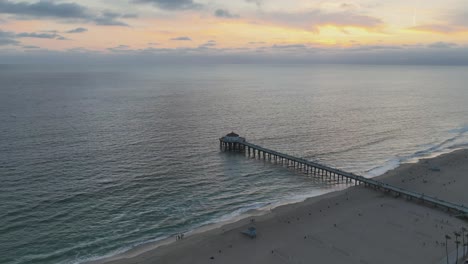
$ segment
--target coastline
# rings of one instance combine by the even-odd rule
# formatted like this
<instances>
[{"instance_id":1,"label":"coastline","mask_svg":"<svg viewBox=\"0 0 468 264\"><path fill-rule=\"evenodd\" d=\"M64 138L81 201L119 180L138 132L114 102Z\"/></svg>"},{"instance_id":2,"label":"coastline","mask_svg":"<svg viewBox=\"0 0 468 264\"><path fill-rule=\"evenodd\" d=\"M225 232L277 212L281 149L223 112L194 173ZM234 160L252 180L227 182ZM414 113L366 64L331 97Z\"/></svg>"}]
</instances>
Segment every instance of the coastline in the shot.
<instances>
[{"instance_id":1,"label":"coastline","mask_svg":"<svg viewBox=\"0 0 468 264\"><path fill-rule=\"evenodd\" d=\"M184 240L174 242L175 238L171 237L158 242L145 244L118 255L88 263L204 263L209 260L215 263L275 263L285 259L307 260L311 245L307 244L307 250L300 250L291 255L291 252L303 248L304 241L314 241L313 249L328 249L327 260L331 257L347 263L371 263L382 255L364 257L357 253L368 248L374 252L379 252L379 248L371 248L378 243L385 243L369 233L367 239L370 243L366 246L353 245L352 241L343 245L338 241L346 241L348 237L342 237L335 232L344 224L343 231L354 233L346 228L349 222L363 227L364 223L370 226L376 225L376 233L387 232L382 230L392 228L398 231L408 228L416 234L408 237L403 236L394 240L417 242L427 249L436 245L435 249L424 252L420 249L422 255L428 259L407 258L410 253L400 248L398 256L404 251L407 255L405 259L387 259L400 263L431 263L444 257L445 248L439 247L444 237L443 231L452 228L452 232L466 223L438 209L434 209L401 199L397 199L376 191L357 186L309 198L301 202L283 205L269 210L254 210L227 222L205 226L190 233ZM462 149L428 159L422 159L416 163L402 164L398 167L383 174L376 179L415 191L433 195L452 202L468 204L468 197L463 197L462 187L468 184L459 172L468 170L467 156L468 150ZM256 225L260 236L255 240L249 241L238 233L251 225ZM322 224L329 222L325 231L308 225L306 221L318 222ZM294 238L290 238L290 233L301 233L299 242ZM278 241L278 237L293 240L286 244ZM398 218L393 220L381 219L382 215ZM325 240L321 235L331 236L330 242ZM425 225L415 225L415 222L425 222ZM251 253L256 258L244 258ZM314 255L313 259L321 260L319 256ZM408 221L412 217L419 220ZM352 210L354 215L348 215ZM369 220L364 216L369 214ZM253 224L250 219L256 219ZM290 232L283 233L288 228ZM346 203L346 207L339 206ZM245 244L252 247L245 248ZM238 248L244 249L240 253ZM366 233L365 229L360 231Z\"/></svg>"}]
</instances>

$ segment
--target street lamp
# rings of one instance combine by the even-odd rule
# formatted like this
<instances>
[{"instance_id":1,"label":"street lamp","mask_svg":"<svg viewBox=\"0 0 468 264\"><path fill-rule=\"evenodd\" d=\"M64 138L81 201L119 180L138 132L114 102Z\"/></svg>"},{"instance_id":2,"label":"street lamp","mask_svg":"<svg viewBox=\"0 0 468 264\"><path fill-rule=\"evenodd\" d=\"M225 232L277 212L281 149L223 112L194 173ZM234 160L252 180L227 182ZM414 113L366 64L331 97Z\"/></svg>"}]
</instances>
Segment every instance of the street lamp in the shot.
<instances>
[{"instance_id":1,"label":"street lamp","mask_svg":"<svg viewBox=\"0 0 468 264\"><path fill-rule=\"evenodd\" d=\"M466 255L465 250L466 243L465 242L465 232L468 230L464 227L462 227L462 236L463 242L462 247L463 245L463 257L467 256Z\"/></svg>"},{"instance_id":2,"label":"street lamp","mask_svg":"<svg viewBox=\"0 0 468 264\"><path fill-rule=\"evenodd\" d=\"M466 241L467 252L467 256L468 254L468 234L466 234L467 242Z\"/></svg>"},{"instance_id":3,"label":"street lamp","mask_svg":"<svg viewBox=\"0 0 468 264\"><path fill-rule=\"evenodd\" d=\"M449 264L449 260L448 249L448 240L452 238L448 235L445 236L446 242L445 244L446 248L446 252L447 264Z\"/></svg>"},{"instance_id":4,"label":"street lamp","mask_svg":"<svg viewBox=\"0 0 468 264\"><path fill-rule=\"evenodd\" d=\"M461 236L460 233L454 232L454 234L456 238L455 242L456 246L456 264L458 264L458 250L460 242L459 240L458 242L458 237Z\"/></svg>"}]
</instances>

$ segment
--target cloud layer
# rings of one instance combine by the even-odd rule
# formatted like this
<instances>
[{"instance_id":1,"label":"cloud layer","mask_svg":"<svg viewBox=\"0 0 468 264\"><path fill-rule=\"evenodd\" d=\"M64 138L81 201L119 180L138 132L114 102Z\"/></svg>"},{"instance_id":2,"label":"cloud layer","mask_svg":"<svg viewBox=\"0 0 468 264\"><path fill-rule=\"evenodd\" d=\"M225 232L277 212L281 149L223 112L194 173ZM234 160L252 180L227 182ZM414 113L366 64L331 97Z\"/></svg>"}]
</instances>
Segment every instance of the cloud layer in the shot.
<instances>
[{"instance_id":1,"label":"cloud layer","mask_svg":"<svg viewBox=\"0 0 468 264\"><path fill-rule=\"evenodd\" d=\"M205 45L195 48L170 49L162 48L133 49L127 45L119 45L109 49L111 55L100 52L93 52L78 48L65 52L43 51L39 50L26 56L21 56L5 53L0 55L0 59L8 63L16 62L29 63L39 62L47 57L52 62L61 62L68 61L72 63L93 61L111 63L149 63L153 64L176 63L273 63L306 63L310 64L319 63L361 64L438 65L468 65L468 46L460 46L447 43L433 43L428 45L400 46L362 46L351 49L318 47L299 44L295 45L279 45L265 46L254 49L226 49L216 48L216 45Z\"/></svg>"},{"instance_id":2,"label":"cloud layer","mask_svg":"<svg viewBox=\"0 0 468 264\"><path fill-rule=\"evenodd\" d=\"M348 11L327 12L317 9L304 12L294 13L287 13L281 12L266 14L263 15L261 20L280 25L308 30L316 32L319 31L320 26L352 27L354 27L369 29L375 29L383 26L383 22L381 19Z\"/></svg>"},{"instance_id":3,"label":"cloud layer","mask_svg":"<svg viewBox=\"0 0 468 264\"><path fill-rule=\"evenodd\" d=\"M70 18L88 18L89 16L88 9L75 3L55 3L50 1L46 1L42 0L38 2L34 3L22 2L14 2L7 0L2 0L0 3L0 13L3 13L19 15L23 15L35 17L47 17Z\"/></svg>"},{"instance_id":4,"label":"cloud layer","mask_svg":"<svg viewBox=\"0 0 468 264\"><path fill-rule=\"evenodd\" d=\"M140 4L151 4L159 8L166 10L181 10L198 9L203 7L203 5L195 2L192 0L135 0L132 2Z\"/></svg>"},{"instance_id":5,"label":"cloud layer","mask_svg":"<svg viewBox=\"0 0 468 264\"><path fill-rule=\"evenodd\" d=\"M123 0L116 1L96 0L0 0L0 52L19 55L24 53L60 56L77 53L113 57L147 55L151 57L161 56L176 59L191 56L235 61L237 57L246 60L266 61L272 59L307 61L371 61L375 58L395 62L396 58L387 56L399 56L401 62L407 58L416 62L433 61L409 53L429 55L433 52L440 61L448 62L440 54L444 54L456 63L467 56L452 57L459 51L464 50L468 44L468 8L463 0L452 0L448 3L432 0L427 0L425 10L408 10L406 1L400 0L383 2L374 0L343 2L339 1L265 0ZM367 58L353 58L358 53Z\"/></svg>"},{"instance_id":6,"label":"cloud layer","mask_svg":"<svg viewBox=\"0 0 468 264\"><path fill-rule=\"evenodd\" d=\"M40 0L40 1L34 3L24 2L14 2L7 0L0 0L0 14L7 14L19 16L22 19L30 18L28 19L42 19L47 18L51 19L72 20L76 20L94 23L98 25L126 26L128 25L124 22L117 19L128 18L128 15L108 11L100 12L95 12L86 7L73 2L67 3L58 3L51 1Z\"/></svg>"}]
</instances>

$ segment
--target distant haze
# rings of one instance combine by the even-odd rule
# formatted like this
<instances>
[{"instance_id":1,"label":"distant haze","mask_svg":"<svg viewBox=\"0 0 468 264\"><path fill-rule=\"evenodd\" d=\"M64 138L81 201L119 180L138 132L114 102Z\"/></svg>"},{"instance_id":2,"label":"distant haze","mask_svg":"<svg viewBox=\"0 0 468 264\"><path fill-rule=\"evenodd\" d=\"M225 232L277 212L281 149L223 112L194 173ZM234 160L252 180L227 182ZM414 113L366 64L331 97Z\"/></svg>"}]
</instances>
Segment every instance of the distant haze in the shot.
<instances>
[{"instance_id":1,"label":"distant haze","mask_svg":"<svg viewBox=\"0 0 468 264\"><path fill-rule=\"evenodd\" d=\"M156 63L265 63L348 63L468 65L468 6L464 0L423 0L403 1L354 0L350 1L248 0L223 1L219 0L132 0L113 1L69 0L52 1L39 0L0 0L0 63L79 63L83 62Z\"/></svg>"},{"instance_id":2,"label":"distant haze","mask_svg":"<svg viewBox=\"0 0 468 264\"><path fill-rule=\"evenodd\" d=\"M156 50L140 50L123 52L119 54L108 54L100 52L80 51L71 51L67 52L55 51L16 52L12 51L0 54L1 64L47 63L62 64L77 63L81 64L94 63L145 64L171 64L175 63L194 64L242 63L255 64L276 64L280 63L299 64L380 64L409 65L468 65L468 47L463 47L448 49L438 49L427 46L405 48L383 48L363 47L359 49L320 49L306 48L282 51L275 51L269 50L262 53L258 53L250 51L239 51L235 52L225 51L217 51L212 53L204 52L173 50L160 51Z\"/></svg>"}]
</instances>

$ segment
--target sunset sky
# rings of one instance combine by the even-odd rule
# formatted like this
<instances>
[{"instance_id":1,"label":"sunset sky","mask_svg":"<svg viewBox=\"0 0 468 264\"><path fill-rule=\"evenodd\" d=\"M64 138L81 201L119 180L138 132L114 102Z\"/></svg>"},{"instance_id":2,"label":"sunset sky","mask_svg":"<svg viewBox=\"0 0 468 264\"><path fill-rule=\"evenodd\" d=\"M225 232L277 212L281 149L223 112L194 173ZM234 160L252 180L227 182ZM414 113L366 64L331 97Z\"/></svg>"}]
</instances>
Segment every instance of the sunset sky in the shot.
<instances>
[{"instance_id":1,"label":"sunset sky","mask_svg":"<svg viewBox=\"0 0 468 264\"><path fill-rule=\"evenodd\" d=\"M283 55L291 57L316 56L349 56L357 53L368 52L391 55L397 53L404 57L417 51L421 53L420 57L433 55L443 57L449 56L460 59L460 55L467 57L468 35L468 5L465 0L393 0L389 1L367 0L344 1L266 0L65 0L34 0L28 1L0 0L0 55L17 56L28 54L54 54L84 54L115 55L136 54L167 55L226 56L232 54L247 56Z\"/></svg>"}]
</instances>

